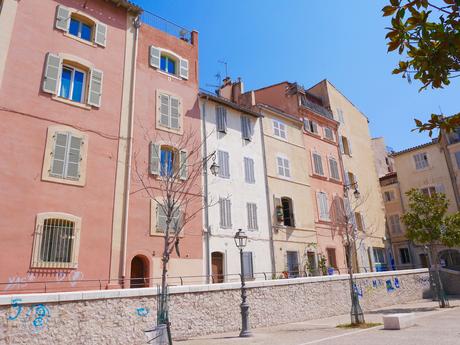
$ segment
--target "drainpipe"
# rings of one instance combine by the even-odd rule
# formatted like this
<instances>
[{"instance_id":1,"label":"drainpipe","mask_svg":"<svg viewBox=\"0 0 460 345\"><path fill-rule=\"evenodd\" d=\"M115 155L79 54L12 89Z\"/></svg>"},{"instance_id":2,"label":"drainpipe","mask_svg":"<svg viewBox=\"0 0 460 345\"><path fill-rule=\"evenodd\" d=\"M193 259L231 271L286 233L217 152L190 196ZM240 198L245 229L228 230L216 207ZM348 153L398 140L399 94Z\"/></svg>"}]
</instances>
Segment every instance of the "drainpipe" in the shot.
<instances>
[{"instance_id":1,"label":"drainpipe","mask_svg":"<svg viewBox=\"0 0 460 345\"><path fill-rule=\"evenodd\" d=\"M125 179L125 190L123 222L123 242L122 265L122 286L125 287L126 269L127 250L128 230L128 218L129 210L131 174L132 160L133 132L135 102L136 65L138 52L138 34L141 23L139 15L134 20L133 24L135 29L134 36L133 59L132 65L131 86L129 122L129 127L128 148L127 153L128 157L127 168L127 173Z\"/></svg>"},{"instance_id":2,"label":"drainpipe","mask_svg":"<svg viewBox=\"0 0 460 345\"><path fill-rule=\"evenodd\" d=\"M204 193L204 225L205 233L204 231L205 246L206 254L205 252L206 260L206 284L210 283L210 234L209 220L208 203L208 176L207 159L206 159L208 155L207 146L206 117L206 106L207 102L205 98L203 102L202 120L203 142L203 158L204 156L203 165Z\"/></svg>"},{"instance_id":3,"label":"drainpipe","mask_svg":"<svg viewBox=\"0 0 460 345\"><path fill-rule=\"evenodd\" d=\"M275 249L274 248L273 227L271 215L270 201L269 192L268 181L267 170L265 148L265 143L263 126L262 121L262 116L259 119L261 138L262 154L264 173L265 191L266 197L267 211L269 231L270 253L271 264L272 274L276 274L275 258L274 253Z\"/></svg>"}]
</instances>

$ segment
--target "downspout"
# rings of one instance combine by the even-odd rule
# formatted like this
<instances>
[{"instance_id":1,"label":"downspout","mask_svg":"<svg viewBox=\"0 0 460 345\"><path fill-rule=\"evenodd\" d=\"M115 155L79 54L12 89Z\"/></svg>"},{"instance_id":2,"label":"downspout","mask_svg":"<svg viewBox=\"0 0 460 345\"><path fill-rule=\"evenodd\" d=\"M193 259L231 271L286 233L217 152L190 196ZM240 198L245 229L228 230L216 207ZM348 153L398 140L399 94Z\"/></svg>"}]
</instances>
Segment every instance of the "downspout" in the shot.
<instances>
[{"instance_id":1,"label":"downspout","mask_svg":"<svg viewBox=\"0 0 460 345\"><path fill-rule=\"evenodd\" d=\"M261 137L262 154L264 174L265 190L267 209L269 232L270 254L272 274L276 274L275 258L274 253L275 249L274 248L273 227L271 215L270 201L269 192L268 180L267 171L265 148L265 142L263 126L262 121L262 117L260 117L259 120L260 129Z\"/></svg>"},{"instance_id":2,"label":"downspout","mask_svg":"<svg viewBox=\"0 0 460 345\"><path fill-rule=\"evenodd\" d=\"M204 195L204 230L205 247L206 253L205 252L206 262L206 284L210 284L210 230L209 226L208 197L208 177L207 158L208 154L207 147L206 117L206 107L207 101L205 98L203 102L202 121L203 143L203 163Z\"/></svg>"},{"instance_id":3,"label":"downspout","mask_svg":"<svg viewBox=\"0 0 460 345\"><path fill-rule=\"evenodd\" d=\"M126 178L125 183L125 191L123 219L123 241L122 266L122 284L124 288L125 286L127 250L128 230L128 221L130 194L131 173L132 159L133 132L135 101L135 90L136 72L136 68L138 49L138 35L141 24L140 17L138 16L134 19L133 24L135 29L134 36L133 59L132 65L131 84L129 123L129 127L128 148L127 153L128 157Z\"/></svg>"}]
</instances>

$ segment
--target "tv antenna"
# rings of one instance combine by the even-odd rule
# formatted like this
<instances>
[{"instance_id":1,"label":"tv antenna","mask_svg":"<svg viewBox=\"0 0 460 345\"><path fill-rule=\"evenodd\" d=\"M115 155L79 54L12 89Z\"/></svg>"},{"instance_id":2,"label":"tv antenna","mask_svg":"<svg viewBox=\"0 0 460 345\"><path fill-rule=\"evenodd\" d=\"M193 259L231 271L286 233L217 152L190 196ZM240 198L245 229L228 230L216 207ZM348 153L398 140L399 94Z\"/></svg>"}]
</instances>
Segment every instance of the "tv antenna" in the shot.
<instances>
[{"instance_id":1,"label":"tv antenna","mask_svg":"<svg viewBox=\"0 0 460 345\"><path fill-rule=\"evenodd\" d=\"M223 64L225 67L225 78L229 77L228 76L228 65L227 61L223 60L218 60L218 63Z\"/></svg>"}]
</instances>

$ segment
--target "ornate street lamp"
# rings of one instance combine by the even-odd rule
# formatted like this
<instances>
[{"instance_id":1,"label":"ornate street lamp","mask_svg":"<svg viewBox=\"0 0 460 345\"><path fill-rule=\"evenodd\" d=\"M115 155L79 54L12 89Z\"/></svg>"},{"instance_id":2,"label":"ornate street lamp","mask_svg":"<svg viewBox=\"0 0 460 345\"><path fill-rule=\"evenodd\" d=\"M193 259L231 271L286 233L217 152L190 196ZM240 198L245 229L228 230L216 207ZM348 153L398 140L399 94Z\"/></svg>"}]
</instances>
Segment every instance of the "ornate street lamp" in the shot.
<instances>
[{"instance_id":1,"label":"ornate street lamp","mask_svg":"<svg viewBox=\"0 0 460 345\"><path fill-rule=\"evenodd\" d=\"M352 256L353 252L352 245L350 238L349 229L349 225L350 218L346 209L344 212L345 214L346 236L348 247L347 249L348 253L347 262L349 277L350 289L351 301L352 303L350 315L351 315L351 324L361 324L365 323L364 315L361 306L360 307L358 292L354 282L352 262ZM354 183L344 185L344 197L348 199L348 194L351 188L355 188L353 194L356 199L360 199L360 191L359 193L357 182L352 182ZM354 243L354 237L353 239L353 245Z\"/></svg>"},{"instance_id":2,"label":"ornate street lamp","mask_svg":"<svg viewBox=\"0 0 460 345\"><path fill-rule=\"evenodd\" d=\"M235 234L234 239L236 245L240 252L240 257L241 275L240 273L241 281L241 292L242 302L240 306L241 307L242 323L242 327L239 337L250 337L253 335L249 329L249 312L248 314L249 309L249 305L247 301L247 297L245 283L245 276L243 264L243 250L247 244L247 236L242 229L239 229L237 233Z\"/></svg>"},{"instance_id":3,"label":"ornate street lamp","mask_svg":"<svg viewBox=\"0 0 460 345\"><path fill-rule=\"evenodd\" d=\"M212 175L217 176L219 172L220 167L216 162L216 153L215 151L212 155L212 161L213 161L210 167L210 172L211 170Z\"/></svg>"}]
</instances>

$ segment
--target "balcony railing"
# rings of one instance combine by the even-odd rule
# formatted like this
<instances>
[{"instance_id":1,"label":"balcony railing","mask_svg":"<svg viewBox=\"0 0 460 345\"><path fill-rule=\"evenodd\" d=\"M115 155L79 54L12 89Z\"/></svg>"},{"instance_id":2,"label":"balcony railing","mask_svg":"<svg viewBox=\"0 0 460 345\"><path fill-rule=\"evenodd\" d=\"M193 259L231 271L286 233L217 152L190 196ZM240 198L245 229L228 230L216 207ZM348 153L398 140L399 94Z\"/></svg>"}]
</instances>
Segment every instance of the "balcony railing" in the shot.
<instances>
[{"instance_id":1,"label":"balcony railing","mask_svg":"<svg viewBox=\"0 0 460 345\"><path fill-rule=\"evenodd\" d=\"M159 16L145 10L141 15L141 21L142 23L158 29L178 38L186 42L191 43L192 36L191 32L185 28L178 25Z\"/></svg>"}]
</instances>

